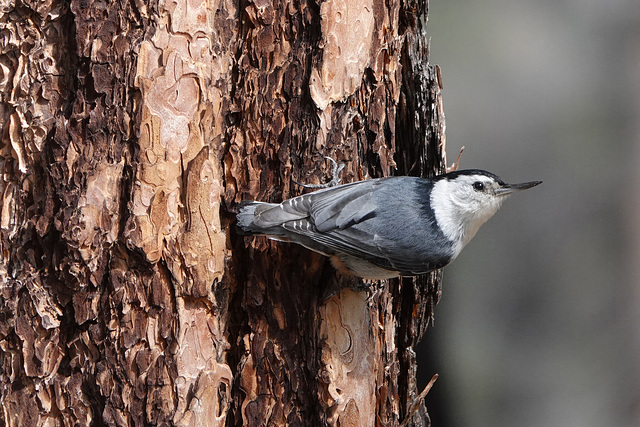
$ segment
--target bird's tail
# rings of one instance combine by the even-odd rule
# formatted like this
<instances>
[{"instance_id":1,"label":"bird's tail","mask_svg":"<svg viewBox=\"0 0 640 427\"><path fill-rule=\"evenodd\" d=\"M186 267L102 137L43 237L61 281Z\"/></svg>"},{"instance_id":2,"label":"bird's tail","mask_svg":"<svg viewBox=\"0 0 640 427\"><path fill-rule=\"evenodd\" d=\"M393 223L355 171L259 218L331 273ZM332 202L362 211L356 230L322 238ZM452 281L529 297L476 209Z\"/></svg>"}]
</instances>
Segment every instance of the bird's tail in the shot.
<instances>
[{"instance_id":1,"label":"bird's tail","mask_svg":"<svg viewBox=\"0 0 640 427\"><path fill-rule=\"evenodd\" d=\"M278 206L275 204L252 201L242 201L239 205L239 210L236 216L238 229L242 234L249 235L265 234L266 230L262 227L254 223L256 216L256 209L261 206L268 207L266 208Z\"/></svg>"},{"instance_id":2,"label":"bird's tail","mask_svg":"<svg viewBox=\"0 0 640 427\"><path fill-rule=\"evenodd\" d=\"M287 234L286 230L282 226L285 222L303 218L307 215L300 212L287 210L280 204L252 201L242 201L239 206L239 211L237 215L237 224L242 234L250 235L257 235L280 236Z\"/></svg>"}]
</instances>

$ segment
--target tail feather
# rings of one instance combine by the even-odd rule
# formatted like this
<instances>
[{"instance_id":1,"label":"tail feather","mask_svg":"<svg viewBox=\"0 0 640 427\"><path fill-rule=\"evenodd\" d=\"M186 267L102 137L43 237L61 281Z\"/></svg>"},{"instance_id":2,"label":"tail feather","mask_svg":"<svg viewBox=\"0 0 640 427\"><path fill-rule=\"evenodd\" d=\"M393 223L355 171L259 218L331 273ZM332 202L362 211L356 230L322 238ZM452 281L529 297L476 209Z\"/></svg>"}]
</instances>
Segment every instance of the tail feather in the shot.
<instances>
[{"instance_id":1,"label":"tail feather","mask_svg":"<svg viewBox=\"0 0 640 427\"><path fill-rule=\"evenodd\" d=\"M262 234L263 232L260 227L259 227L254 224L255 212L256 208L263 203L259 202L249 201L242 201L239 206L239 211L236 216L237 220L237 225L240 231L244 234Z\"/></svg>"},{"instance_id":2,"label":"tail feather","mask_svg":"<svg viewBox=\"0 0 640 427\"><path fill-rule=\"evenodd\" d=\"M239 211L237 215L237 224L241 231L247 234L256 234L281 236L287 233L282 226L286 222L304 218L308 215L300 211L294 212L289 209L285 210L282 204L277 204L252 201L242 201L239 206Z\"/></svg>"}]
</instances>

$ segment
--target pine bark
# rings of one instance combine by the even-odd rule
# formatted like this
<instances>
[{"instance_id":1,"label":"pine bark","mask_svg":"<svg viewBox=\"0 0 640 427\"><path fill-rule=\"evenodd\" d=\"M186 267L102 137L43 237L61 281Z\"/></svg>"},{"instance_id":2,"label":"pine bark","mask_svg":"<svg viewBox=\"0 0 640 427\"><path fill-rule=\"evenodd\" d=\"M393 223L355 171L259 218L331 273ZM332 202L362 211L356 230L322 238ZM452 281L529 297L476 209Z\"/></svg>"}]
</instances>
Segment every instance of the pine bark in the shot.
<instances>
[{"instance_id":1,"label":"pine bark","mask_svg":"<svg viewBox=\"0 0 640 427\"><path fill-rule=\"evenodd\" d=\"M293 245L237 235L233 213L240 199L279 201L305 191L293 181L316 183L326 180L329 168L324 155L346 163L342 182L395 174L432 175L444 167L444 128L437 68L428 64L425 2L258 1L164 2L75 0L9 1L0 4L0 210L0 421L7 426L76 425L397 425L409 419L416 426L430 423L423 404L415 414L410 409L417 397L414 345L427 328L440 292L440 272L419 278L385 281L377 292L364 292L353 279L337 276L325 258Z\"/></svg>"}]
</instances>

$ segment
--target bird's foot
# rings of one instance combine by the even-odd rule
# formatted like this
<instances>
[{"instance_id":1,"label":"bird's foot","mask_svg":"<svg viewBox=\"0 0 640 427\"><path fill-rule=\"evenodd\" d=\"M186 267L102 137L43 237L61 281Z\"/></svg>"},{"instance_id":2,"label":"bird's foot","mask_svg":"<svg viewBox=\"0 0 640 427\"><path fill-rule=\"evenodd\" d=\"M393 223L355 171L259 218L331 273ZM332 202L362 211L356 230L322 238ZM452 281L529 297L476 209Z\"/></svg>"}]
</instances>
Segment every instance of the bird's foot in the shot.
<instances>
[{"instance_id":1,"label":"bird's foot","mask_svg":"<svg viewBox=\"0 0 640 427\"><path fill-rule=\"evenodd\" d=\"M362 280L359 283L359 290L363 290L367 292L367 302L371 301L381 293L384 289L385 285L388 282L378 280L374 281Z\"/></svg>"},{"instance_id":2,"label":"bird's foot","mask_svg":"<svg viewBox=\"0 0 640 427\"><path fill-rule=\"evenodd\" d=\"M342 162L338 162L332 158L324 155L324 158L330 160L333 164L331 181L323 184L303 184L294 180L293 182L300 186L306 188L315 189L319 189L331 187L336 186L341 182L340 174L346 165Z\"/></svg>"}]
</instances>

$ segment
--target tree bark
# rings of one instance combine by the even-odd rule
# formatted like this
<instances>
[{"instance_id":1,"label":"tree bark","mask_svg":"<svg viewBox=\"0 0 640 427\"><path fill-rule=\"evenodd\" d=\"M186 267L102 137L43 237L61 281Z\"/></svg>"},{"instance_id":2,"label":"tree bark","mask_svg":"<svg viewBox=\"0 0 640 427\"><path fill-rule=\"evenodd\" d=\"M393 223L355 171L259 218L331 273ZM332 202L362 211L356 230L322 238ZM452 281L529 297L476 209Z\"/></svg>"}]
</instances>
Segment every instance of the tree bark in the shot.
<instances>
[{"instance_id":1,"label":"tree bark","mask_svg":"<svg viewBox=\"0 0 640 427\"><path fill-rule=\"evenodd\" d=\"M420 278L384 281L378 292L363 292L352 278L338 277L325 258L294 245L236 235L233 212L240 199L280 201L304 191L292 181L317 182L327 178L326 155L345 162L344 182L394 174L432 175L444 168L444 128L437 68L428 64L425 2L264 1L161 2L76 0L34 2L11 0L0 5L0 119L2 128L0 196L0 418L5 425L397 425L408 418L415 425L429 425L426 408L409 411L417 396L414 345L426 329L439 296L440 272Z\"/></svg>"}]
</instances>

